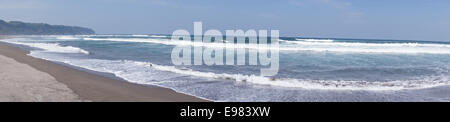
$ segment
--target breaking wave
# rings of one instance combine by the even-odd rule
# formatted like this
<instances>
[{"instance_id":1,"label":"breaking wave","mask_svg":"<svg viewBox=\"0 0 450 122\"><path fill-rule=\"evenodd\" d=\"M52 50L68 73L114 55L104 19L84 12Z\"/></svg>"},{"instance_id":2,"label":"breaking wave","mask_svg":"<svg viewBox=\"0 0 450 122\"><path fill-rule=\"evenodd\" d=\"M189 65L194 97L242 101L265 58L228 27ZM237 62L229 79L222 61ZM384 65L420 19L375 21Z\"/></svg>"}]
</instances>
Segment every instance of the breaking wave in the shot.
<instances>
[{"instance_id":1,"label":"breaking wave","mask_svg":"<svg viewBox=\"0 0 450 122\"><path fill-rule=\"evenodd\" d=\"M3 41L5 42L13 44L22 45L31 47L41 49L43 49L38 51L41 51L46 52L63 53L76 53L89 54L89 52L80 48L76 47L68 46L63 46L57 43L25 43L21 42L7 41Z\"/></svg>"},{"instance_id":2,"label":"breaking wave","mask_svg":"<svg viewBox=\"0 0 450 122\"><path fill-rule=\"evenodd\" d=\"M186 68L178 68L174 66L169 66L159 65L148 62L144 62L125 60L111 60L89 59L68 60L63 58L61 59L51 59L54 61L60 61L71 65L85 68L96 71L112 73L119 77L134 83L156 85L152 81L161 79L154 79L155 75L148 75L153 71L148 69L151 69L159 71L175 73L177 75L191 76L203 78L221 79L219 81L229 81L243 83L248 83L262 85L266 85L282 87L293 88L313 89L320 90L370 90L374 91L389 90L419 89L444 85L448 85L448 77L444 76L435 76L425 77L421 80L412 80L404 81L402 80L385 82L385 81L376 82L372 81L346 81L324 80L319 80L287 79L277 79L252 75L233 74L206 72L201 72ZM170 74L164 73L165 74L164 78L171 78ZM181 76L173 76L177 78ZM432 80L434 79L440 79L438 80Z\"/></svg>"},{"instance_id":3,"label":"breaking wave","mask_svg":"<svg viewBox=\"0 0 450 122\"><path fill-rule=\"evenodd\" d=\"M210 72L205 72L195 71L191 69L179 69L173 66L163 66L154 64L147 62L142 62L130 61L133 63L141 66L150 67L163 71L167 71L191 76L219 79L230 80L238 82L245 82L264 85L269 85L285 87L290 87L310 89L335 90L396 90L409 89L426 88L448 84L447 80L434 81L429 79L433 78L428 78L421 80L398 81L382 82L356 81L340 81L318 80L312 80L290 79L277 79L252 75L231 74L221 73L223 74L218 74ZM124 62L130 62L129 60Z\"/></svg>"},{"instance_id":4,"label":"breaking wave","mask_svg":"<svg viewBox=\"0 0 450 122\"><path fill-rule=\"evenodd\" d=\"M335 40L327 39L295 39L298 41L314 42L332 42Z\"/></svg>"},{"instance_id":5,"label":"breaking wave","mask_svg":"<svg viewBox=\"0 0 450 122\"><path fill-rule=\"evenodd\" d=\"M173 41L169 39L165 39L131 38L84 38L84 40L104 40L108 41L131 42L135 42L154 43L168 45L183 45L202 46L216 48L237 48L260 49L278 49L282 51L305 51L328 52L357 53L388 53L413 54L417 53L436 54L450 54L450 45L446 44L433 44L411 43L375 43L343 42L322 42L300 41L295 41L281 40L282 43L279 46L279 48L267 46L263 47L259 46L256 44L240 44L232 45L213 43L206 43L187 41Z\"/></svg>"},{"instance_id":6,"label":"breaking wave","mask_svg":"<svg viewBox=\"0 0 450 122\"><path fill-rule=\"evenodd\" d=\"M56 39L63 40L76 40L80 39L80 38L72 36L57 36Z\"/></svg>"}]
</instances>

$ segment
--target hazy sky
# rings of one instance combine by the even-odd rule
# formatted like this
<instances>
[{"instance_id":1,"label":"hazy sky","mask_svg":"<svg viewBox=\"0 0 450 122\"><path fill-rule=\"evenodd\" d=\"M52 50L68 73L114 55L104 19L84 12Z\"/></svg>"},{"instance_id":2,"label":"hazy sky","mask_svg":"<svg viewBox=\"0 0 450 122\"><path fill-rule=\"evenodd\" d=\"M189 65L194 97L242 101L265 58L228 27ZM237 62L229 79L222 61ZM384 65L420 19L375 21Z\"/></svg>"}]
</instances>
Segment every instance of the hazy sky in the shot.
<instances>
[{"instance_id":1,"label":"hazy sky","mask_svg":"<svg viewBox=\"0 0 450 122\"><path fill-rule=\"evenodd\" d=\"M127 34L131 33L148 34L169 34L178 29L187 29L192 32L193 21L202 21L205 29L217 29L221 30L234 29L279 29L281 36L322 37L404 39L450 41L450 0L444 0L166 0L49 0L0 0L0 18L8 21L15 20L30 22L43 22L53 24L76 25L92 28L98 33Z\"/></svg>"}]
</instances>

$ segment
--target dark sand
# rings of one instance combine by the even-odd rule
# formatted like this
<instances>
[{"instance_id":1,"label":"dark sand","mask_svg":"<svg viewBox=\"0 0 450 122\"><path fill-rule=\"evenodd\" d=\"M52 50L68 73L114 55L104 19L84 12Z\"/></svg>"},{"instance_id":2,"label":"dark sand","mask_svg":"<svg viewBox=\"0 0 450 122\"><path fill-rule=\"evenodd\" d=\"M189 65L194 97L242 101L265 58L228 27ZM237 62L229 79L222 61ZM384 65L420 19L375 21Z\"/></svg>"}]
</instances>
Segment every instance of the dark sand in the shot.
<instances>
[{"instance_id":1,"label":"dark sand","mask_svg":"<svg viewBox=\"0 0 450 122\"><path fill-rule=\"evenodd\" d=\"M13 59L20 63L26 64L40 71L47 73L52 76L58 81L64 84L69 88L83 100L99 102L134 102L132 101L141 102L207 102L207 100L202 99L192 96L176 92L170 89L154 86L147 86L130 83L101 76L92 74L48 61L25 55L29 53L29 52L7 45L0 41L0 55L2 55Z\"/></svg>"}]
</instances>

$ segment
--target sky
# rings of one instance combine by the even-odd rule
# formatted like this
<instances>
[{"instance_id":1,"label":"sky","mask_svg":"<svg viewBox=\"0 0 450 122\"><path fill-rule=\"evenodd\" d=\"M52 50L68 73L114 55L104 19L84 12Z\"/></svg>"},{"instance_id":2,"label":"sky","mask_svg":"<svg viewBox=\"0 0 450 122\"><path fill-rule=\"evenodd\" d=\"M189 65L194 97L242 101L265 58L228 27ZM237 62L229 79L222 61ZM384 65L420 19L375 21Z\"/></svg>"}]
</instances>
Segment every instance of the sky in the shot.
<instances>
[{"instance_id":1,"label":"sky","mask_svg":"<svg viewBox=\"0 0 450 122\"><path fill-rule=\"evenodd\" d=\"M422 40L443 41L450 41L450 0L444 0L0 0L0 19L11 21L19 21L45 23L63 25L73 25L93 28L97 33L104 34L169 34L178 29L186 29L193 33L193 22L202 21L204 30L211 29L225 30L272 29L280 30L280 36L287 36L333 38L353 38L386 39Z\"/></svg>"}]
</instances>

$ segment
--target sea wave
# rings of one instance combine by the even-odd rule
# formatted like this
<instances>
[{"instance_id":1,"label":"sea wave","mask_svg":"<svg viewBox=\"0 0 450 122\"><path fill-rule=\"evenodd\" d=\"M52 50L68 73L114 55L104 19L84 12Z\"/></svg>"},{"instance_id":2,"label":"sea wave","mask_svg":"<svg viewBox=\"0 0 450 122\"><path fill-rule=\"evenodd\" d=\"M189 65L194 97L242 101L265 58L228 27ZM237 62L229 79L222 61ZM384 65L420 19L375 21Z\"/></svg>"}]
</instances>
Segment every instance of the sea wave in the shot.
<instances>
[{"instance_id":1,"label":"sea wave","mask_svg":"<svg viewBox=\"0 0 450 122\"><path fill-rule=\"evenodd\" d=\"M343 42L317 42L299 41L295 41L281 40L282 44L279 45L279 48L275 47L265 46L262 47L256 44L238 44L232 45L213 43L207 43L187 41L173 41L169 39L159 39L137 38L84 38L84 40L103 40L110 41L129 42L133 42L154 43L168 45L182 45L201 46L215 48L236 48L259 49L266 49L270 50L277 49L281 51L305 51L328 52L355 53L386 53L415 54L419 53L432 54L450 54L450 45L444 44L433 44L411 43L375 43Z\"/></svg>"},{"instance_id":2,"label":"sea wave","mask_svg":"<svg viewBox=\"0 0 450 122\"><path fill-rule=\"evenodd\" d=\"M298 38L295 40L299 41L314 42L332 42L335 40L329 39L298 39Z\"/></svg>"},{"instance_id":3,"label":"sea wave","mask_svg":"<svg viewBox=\"0 0 450 122\"><path fill-rule=\"evenodd\" d=\"M159 35L152 35L149 37L158 38L167 38L169 36Z\"/></svg>"},{"instance_id":4,"label":"sea wave","mask_svg":"<svg viewBox=\"0 0 450 122\"><path fill-rule=\"evenodd\" d=\"M265 85L290 88L296 88L316 90L365 90L376 91L395 90L418 89L428 88L445 85L449 85L450 78L449 80L447 75L423 77L419 80L406 80L386 81L353 81L331 80L316 80L302 79L280 78L279 79L254 75L233 74L206 72L197 71L187 68L183 68L172 66L160 65L148 62L125 60L113 60L91 59L76 59L70 60L67 58L50 58L41 56L35 52L30 55L49 60L57 61L99 72L104 72L111 73L130 82L139 84L156 85L154 81L187 76L202 78L215 79L214 81L228 81L242 83L248 83L258 85ZM165 75L159 74L158 76L157 72L162 73ZM171 76L170 73L174 73Z\"/></svg>"},{"instance_id":5,"label":"sea wave","mask_svg":"<svg viewBox=\"0 0 450 122\"><path fill-rule=\"evenodd\" d=\"M341 52L352 53L407 53L411 54L416 53L439 54L450 54L450 45L446 44L436 44L414 43L371 43L349 42L314 42L292 41L285 41L285 43L292 44L286 48L282 48L286 50L290 50L317 51Z\"/></svg>"},{"instance_id":6,"label":"sea wave","mask_svg":"<svg viewBox=\"0 0 450 122\"><path fill-rule=\"evenodd\" d=\"M134 34L136 35L130 35L133 37L149 37L149 35L140 35Z\"/></svg>"},{"instance_id":7,"label":"sea wave","mask_svg":"<svg viewBox=\"0 0 450 122\"><path fill-rule=\"evenodd\" d=\"M302 45L321 46L337 46L354 47L358 47L362 46L371 47L443 47L450 48L450 45L446 44L432 44L414 43L369 43L351 42L326 42L322 43L314 42L293 41L284 41L287 43Z\"/></svg>"},{"instance_id":8,"label":"sea wave","mask_svg":"<svg viewBox=\"0 0 450 122\"><path fill-rule=\"evenodd\" d=\"M58 43L27 43L11 41L5 41L5 42L13 44L22 45L36 48L41 49L43 49L38 51L42 51L46 52L63 53L76 53L89 54L89 52L80 48L76 47L68 46L63 46Z\"/></svg>"},{"instance_id":9,"label":"sea wave","mask_svg":"<svg viewBox=\"0 0 450 122\"><path fill-rule=\"evenodd\" d=\"M145 38L147 39L133 38L84 38L84 40L103 41L110 41L125 42L129 42L148 43L154 43L168 45L173 45L190 46L201 47L220 48L241 48L256 49L260 49L264 48L269 49L273 49L276 47L268 47L270 46L260 47L259 45L255 44L237 44L227 45L227 43L205 43L201 42L185 41L175 41L168 39L153 39Z\"/></svg>"},{"instance_id":10,"label":"sea wave","mask_svg":"<svg viewBox=\"0 0 450 122\"><path fill-rule=\"evenodd\" d=\"M415 89L426 88L449 84L447 80L434 81L433 78L425 78L422 80L396 81L385 82L385 81L376 82L370 81L347 81L313 80L291 79L276 79L272 78L253 75L231 74L222 73L220 74L209 72L205 72L195 71L191 69L179 69L173 66L166 66L158 65L147 62L125 61L123 62L131 62L138 65L145 67L152 67L162 71L166 71L192 76L210 78L229 80L239 82L245 82L263 85L268 85L284 87L290 87L310 89L333 90L392 90Z\"/></svg>"},{"instance_id":11,"label":"sea wave","mask_svg":"<svg viewBox=\"0 0 450 122\"><path fill-rule=\"evenodd\" d=\"M63 40L76 40L80 39L80 38L73 36L57 36L56 39Z\"/></svg>"}]
</instances>

